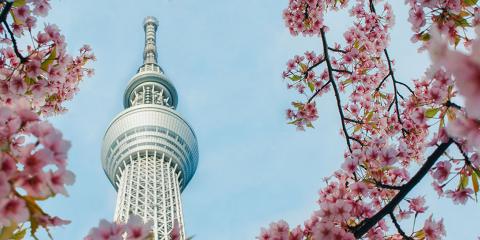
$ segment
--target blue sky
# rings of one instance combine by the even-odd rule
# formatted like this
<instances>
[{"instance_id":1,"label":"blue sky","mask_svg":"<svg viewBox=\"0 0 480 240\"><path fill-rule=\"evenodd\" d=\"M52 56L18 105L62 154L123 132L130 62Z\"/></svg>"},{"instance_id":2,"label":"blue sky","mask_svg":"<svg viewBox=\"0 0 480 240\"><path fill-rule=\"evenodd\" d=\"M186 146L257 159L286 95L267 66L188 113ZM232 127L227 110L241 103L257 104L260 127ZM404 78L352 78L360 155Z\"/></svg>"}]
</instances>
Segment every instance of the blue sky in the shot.
<instances>
[{"instance_id":1,"label":"blue sky","mask_svg":"<svg viewBox=\"0 0 480 240\"><path fill-rule=\"evenodd\" d=\"M53 230L54 239L82 239L92 226L96 226L101 218L112 219L116 194L103 172L100 161L100 149L104 132L115 115L122 110L122 96L127 83L141 64L144 39L142 24L143 18L149 14L159 19L158 40L159 63L176 87L179 94L178 110L195 130L199 141L200 161L196 174L182 195L187 234L201 240L235 240L254 239L260 228L275 220L286 219L292 226L301 223L316 209L317 191L322 185L321 179L340 166L345 145L339 134L338 114L332 96L326 95L317 102L320 117L314 130L299 132L285 123L284 111L297 96L286 90L285 84L280 77L287 60L308 50L321 50L319 38L292 38L284 27L280 14L287 4L288 0L218 0L202 1L190 0L94 1L55 0L47 22L59 24L66 37L71 52L87 43L92 46L98 59L92 66L96 69L96 75L82 83L80 93L67 105L71 111L50 120L73 142L70 154L70 168L77 174L77 181L69 190L71 197L59 197L43 205L48 211L72 220L72 224ZM429 57L416 54L416 47L409 42L410 33L403 1L395 1L397 22L392 34L391 56L396 59L397 78L407 82L422 75ZM449 239L472 239L480 233L476 228L480 213L476 204L457 206L446 200L437 201L437 197L429 189L430 180L426 179L415 191L426 195L431 204L430 210L445 217ZM330 43L339 40L349 23L346 13L329 14L326 20L331 29L328 35Z\"/></svg>"}]
</instances>

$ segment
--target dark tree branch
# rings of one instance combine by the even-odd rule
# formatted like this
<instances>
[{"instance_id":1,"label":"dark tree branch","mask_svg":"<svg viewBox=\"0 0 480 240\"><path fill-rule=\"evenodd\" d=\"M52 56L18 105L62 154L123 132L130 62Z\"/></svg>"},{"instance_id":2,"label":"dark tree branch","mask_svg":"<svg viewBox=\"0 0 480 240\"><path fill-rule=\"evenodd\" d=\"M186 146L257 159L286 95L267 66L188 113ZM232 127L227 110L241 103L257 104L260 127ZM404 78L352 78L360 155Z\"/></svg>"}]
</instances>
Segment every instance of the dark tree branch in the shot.
<instances>
[{"instance_id":1,"label":"dark tree branch","mask_svg":"<svg viewBox=\"0 0 480 240\"><path fill-rule=\"evenodd\" d=\"M399 84L405 87L409 90L412 95L414 95L414 91L406 84L400 81L395 81L395 83Z\"/></svg>"},{"instance_id":2,"label":"dark tree branch","mask_svg":"<svg viewBox=\"0 0 480 240\"><path fill-rule=\"evenodd\" d=\"M333 69L329 58L328 45L326 38L324 29L322 27L321 32L321 36L323 47L324 56L327 66L328 73L329 77L329 82L331 82L335 94L338 110L340 115L343 132L344 132L346 141L350 152L352 152L351 145L351 141L350 143L351 138L348 133L345 122L345 117L343 111L341 102L340 98L340 94L334 79L333 73Z\"/></svg>"},{"instance_id":3,"label":"dark tree branch","mask_svg":"<svg viewBox=\"0 0 480 240\"><path fill-rule=\"evenodd\" d=\"M307 103L309 103L324 89L329 83L330 85L330 81L326 81L328 82L326 83L319 89L308 99Z\"/></svg>"},{"instance_id":4,"label":"dark tree branch","mask_svg":"<svg viewBox=\"0 0 480 240\"><path fill-rule=\"evenodd\" d=\"M331 70L334 72L345 73L352 74L352 72L347 70L333 69Z\"/></svg>"},{"instance_id":5,"label":"dark tree branch","mask_svg":"<svg viewBox=\"0 0 480 240\"><path fill-rule=\"evenodd\" d=\"M10 10L13 5L13 1L9 2L6 2L0 14L0 22L2 22L6 21L6 19Z\"/></svg>"},{"instance_id":6,"label":"dark tree branch","mask_svg":"<svg viewBox=\"0 0 480 240\"><path fill-rule=\"evenodd\" d=\"M15 54L20 60L20 63L24 63L27 62L27 58L23 57L19 51L17 43L14 35L11 29L10 28L9 24L5 21L3 21L3 23L7 30L9 34L12 41Z\"/></svg>"},{"instance_id":7,"label":"dark tree branch","mask_svg":"<svg viewBox=\"0 0 480 240\"><path fill-rule=\"evenodd\" d=\"M401 190L403 186L395 186L384 184L378 181L374 180L376 186L381 188L393 190Z\"/></svg>"},{"instance_id":8,"label":"dark tree branch","mask_svg":"<svg viewBox=\"0 0 480 240\"><path fill-rule=\"evenodd\" d=\"M386 76L390 75L393 81L394 93L394 101L396 113L398 121L402 126L402 133L404 137L407 131L403 128L403 123L401 119L398 99L398 95L399 93L397 87L397 83L399 83L395 78L394 72L393 69L389 55L387 49L385 48L383 52L387 60L389 72L390 73ZM375 6L374 5L373 0L369 0L369 7L371 12L375 14L376 14ZM381 86L382 85L380 85L377 89Z\"/></svg>"},{"instance_id":9,"label":"dark tree branch","mask_svg":"<svg viewBox=\"0 0 480 240\"><path fill-rule=\"evenodd\" d=\"M378 92L383 84L390 75L390 71L383 79L375 90L375 92Z\"/></svg>"},{"instance_id":10,"label":"dark tree branch","mask_svg":"<svg viewBox=\"0 0 480 240\"><path fill-rule=\"evenodd\" d=\"M332 47L327 47L329 51L330 49L331 51L345 54L347 53L347 51L339 49L331 48Z\"/></svg>"},{"instance_id":11,"label":"dark tree branch","mask_svg":"<svg viewBox=\"0 0 480 240\"><path fill-rule=\"evenodd\" d=\"M392 213L395 208L420 181L421 181L436 162L442 155L450 145L454 142L450 137L447 142L440 144L438 148L430 155L422 166L414 176L407 183L402 186L401 190L393 197L391 201L384 206L380 211L370 218L366 218L355 227L352 232L357 239L362 237L366 233L382 219L388 214Z\"/></svg>"},{"instance_id":12,"label":"dark tree branch","mask_svg":"<svg viewBox=\"0 0 480 240\"><path fill-rule=\"evenodd\" d=\"M448 107L452 107L458 109L458 110L462 110L462 107L457 104L452 102L449 100L444 104L444 105Z\"/></svg>"},{"instance_id":13,"label":"dark tree branch","mask_svg":"<svg viewBox=\"0 0 480 240\"><path fill-rule=\"evenodd\" d=\"M408 237L402 229L398 222L393 213L389 213L390 217L396 228L398 232L403 238L405 240L413 240L413 238L409 236Z\"/></svg>"},{"instance_id":14,"label":"dark tree branch","mask_svg":"<svg viewBox=\"0 0 480 240\"><path fill-rule=\"evenodd\" d=\"M344 117L346 118L343 118L347 121L352 122L359 124L364 124L364 122L357 120Z\"/></svg>"},{"instance_id":15,"label":"dark tree branch","mask_svg":"<svg viewBox=\"0 0 480 240\"><path fill-rule=\"evenodd\" d=\"M388 65L389 71L389 75L392 77L394 90L394 97L395 109L398 121L402 126L403 129L403 123L401 119L400 112L398 97L398 91L397 89L395 77L391 63L391 62L387 49L384 49L384 53L386 57Z\"/></svg>"}]
</instances>

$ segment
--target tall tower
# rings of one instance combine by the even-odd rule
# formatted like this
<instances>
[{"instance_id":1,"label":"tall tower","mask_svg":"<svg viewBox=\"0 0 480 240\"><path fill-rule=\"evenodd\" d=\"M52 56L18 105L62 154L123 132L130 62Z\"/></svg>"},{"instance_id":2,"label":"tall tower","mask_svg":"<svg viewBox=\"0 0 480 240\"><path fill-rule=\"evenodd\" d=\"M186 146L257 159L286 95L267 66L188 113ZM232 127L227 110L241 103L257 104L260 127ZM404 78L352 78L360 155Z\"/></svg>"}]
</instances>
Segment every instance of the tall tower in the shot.
<instances>
[{"instance_id":1,"label":"tall tower","mask_svg":"<svg viewBox=\"0 0 480 240\"><path fill-rule=\"evenodd\" d=\"M118 193L114 221L119 222L126 222L131 214L136 214L153 223L155 240L167 240L175 222L180 226L181 239L185 239L184 226L180 194L193 176L197 167L198 159L198 149L196 137L193 130L188 124L177 112L178 96L175 88L165 75L161 67L157 64L156 33L158 22L154 17L148 17L144 19L145 41L145 48L143 54L143 63L138 70L137 74L130 80L124 94L123 104L125 109L113 119L105 134L102 149L102 166L108 178Z\"/></svg>"}]
</instances>

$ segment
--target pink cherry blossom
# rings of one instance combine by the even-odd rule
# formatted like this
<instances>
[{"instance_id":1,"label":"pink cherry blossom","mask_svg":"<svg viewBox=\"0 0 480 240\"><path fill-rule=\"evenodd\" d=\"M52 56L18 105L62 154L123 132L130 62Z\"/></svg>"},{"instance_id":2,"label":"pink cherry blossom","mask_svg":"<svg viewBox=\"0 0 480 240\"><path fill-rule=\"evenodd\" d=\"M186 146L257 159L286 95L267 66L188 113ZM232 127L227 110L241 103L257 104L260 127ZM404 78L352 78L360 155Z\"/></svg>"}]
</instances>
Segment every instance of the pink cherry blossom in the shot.
<instances>
[{"instance_id":1,"label":"pink cherry blossom","mask_svg":"<svg viewBox=\"0 0 480 240\"><path fill-rule=\"evenodd\" d=\"M443 223L443 219L439 221L434 221L431 216L425 221L424 225L423 230L425 234L425 239L428 240L435 240L442 239L442 237L446 235L446 231L445 231Z\"/></svg>"},{"instance_id":2,"label":"pink cherry blossom","mask_svg":"<svg viewBox=\"0 0 480 240\"><path fill-rule=\"evenodd\" d=\"M152 229L152 225L151 223L147 224L145 224L143 220L138 216L134 215L135 216L130 216L130 217L127 223L127 239L132 240L143 240L147 238L150 234Z\"/></svg>"},{"instance_id":3,"label":"pink cherry blossom","mask_svg":"<svg viewBox=\"0 0 480 240\"><path fill-rule=\"evenodd\" d=\"M16 198L5 198L0 200L0 226L8 226L13 223L15 224L26 221L28 219L29 215L28 209L27 209L24 201L20 199Z\"/></svg>"}]
</instances>

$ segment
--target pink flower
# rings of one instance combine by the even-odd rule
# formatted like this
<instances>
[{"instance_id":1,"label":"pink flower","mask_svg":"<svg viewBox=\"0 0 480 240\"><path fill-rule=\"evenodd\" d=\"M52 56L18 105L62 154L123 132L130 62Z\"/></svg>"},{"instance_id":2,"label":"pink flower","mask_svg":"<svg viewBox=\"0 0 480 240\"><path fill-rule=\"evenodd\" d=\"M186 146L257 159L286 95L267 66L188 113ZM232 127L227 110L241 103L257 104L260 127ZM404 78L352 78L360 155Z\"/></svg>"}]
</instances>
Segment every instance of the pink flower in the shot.
<instances>
[{"instance_id":1,"label":"pink flower","mask_svg":"<svg viewBox=\"0 0 480 240\"><path fill-rule=\"evenodd\" d=\"M27 220L29 216L29 213L24 201L20 199L16 198L11 198L9 199L4 199L0 200L0 226L8 226L13 223L18 224L16 223L21 223Z\"/></svg>"},{"instance_id":2,"label":"pink flower","mask_svg":"<svg viewBox=\"0 0 480 240\"><path fill-rule=\"evenodd\" d=\"M359 163L350 158L347 158L342 165L342 169L346 171L346 172L353 173L355 172L358 164Z\"/></svg>"},{"instance_id":3,"label":"pink flower","mask_svg":"<svg viewBox=\"0 0 480 240\"><path fill-rule=\"evenodd\" d=\"M89 233L84 239L85 240L123 240L122 236L125 232L125 225L121 224L111 223L105 220L101 220L98 227L94 228L91 229Z\"/></svg>"},{"instance_id":4,"label":"pink flower","mask_svg":"<svg viewBox=\"0 0 480 240\"><path fill-rule=\"evenodd\" d=\"M447 128L447 132L450 136L461 139L465 139L467 146L474 147L472 148L480 149L480 125L475 119L467 118L461 115L454 120L454 121L450 122Z\"/></svg>"},{"instance_id":5,"label":"pink flower","mask_svg":"<svg viewBox=\"0 0 480 240\"><path fill-rule=\"evenodd\" d=\"M52 193L48 185L47 180L48 182L47 177L45 173L43 171L39 171L34 175L27 174L25 173L21 174L17 181L17 185L24 189L27 193L29 195L34 197L43 198L50 196Z\"/></svg>"},{"instance_id":6,"label":"pink flower","mask_svg":"<svg viewBox=\"0 0 480 240\"><path fill-rule=\"evenodd\" d=\"M350 188L353 194L359 196L366 197L368 193L368 188L366 184L362 182L357 182L350 185Z\"/></svg>"},{"instance_id":7,"label":"pink flower","mask_svg":"<svg viewBox=\"0 0 480 240\"><path fill-rule=\"evenodd\" d=\"M29 62L26 65L27 76L34 79L42 73L41 66L41 59L37 57L31 57L33 58L29 58Z\"/></svg>"},{"instance_id":8,"label":"pink flower","mask_svg":"<svg viewBox=\"0 0 480 240\"><path fill-rule=\"evenodd\" d=\"M443 221L443 219L439 221L435 221L432 219L432 215L425 221L424 225L423 230L425 234L425 239L428 240L437 240L442 239L442 236L446 236L446 232L444 228Z\"/></svg>"},{"instance_id":9,"label":"pink flower","mask_svg":"<svg viewBox=\"0 0 480 240\"><path fill-rule=\"evenodd\" d=\"M44 17L47 16L48 12L51 7L47 0L35 0L33 1L32 1L35 7L34 8L33 13L36 15Z\"/></svg>"},{"instance_id":10,"label":"pink flower","mask_svg":"<svg viewBox=\"0 0 480 240\"><path fill-rule=\"evenodd\" d=\"M469 188L464 188L466 189L458 189L454 191L450 190L446 191L447 196L453 199L453 202L456 204L465 204L469 197L472 197L469 195L473 194L473 190Z\"/></svg>"},{"instance_id":11,"label":"pink flower","mask_svg":"<svg viewBox=\"0 0 480 240\"><path fill-rule=\"evenodd\" d=\"M444 182L448 177L450 175L451 163L447 161L441 161L437 163L435 169L433 173L433 177L440 183Z\"/></svg>"},{"instance_id":12,"label":"pink flower","mask_svg":"<svg viewBox=\"0 0 480 240\"><path fill-rule=\"evenodd\" d=\"M39 218L39 221L42 226L60 226L68 224L72 223L70 222L72 221L62 219L56 216L52 217L45 215L44 215Z\"/></svg>"},{"instance_id":13,"label":"pink flower","mask_svg":"<svg viewBox=\"0 0 480 240\"><path fill-rule=\"evenodd\" d=\"M256 239L261 240L272 240L272 236L269 230L265 229L266 228L261 228L260 233L260 235L256 237ZM177 239L179 238L175 238L171 237L173 239Z\"/></svg>"},{"instance_id":14,"label":"pink flower","mask_svg":"<svg viewBox=\"0 0 480 240\"><path fill-rule=\"evenodd\" d=\"M335 226L330 222L320 222L313 230L313 239L317 240L326 239L332 239L333 234Z\"/></svg>"},{"instance_id":15,"label":"pink flower","mask_svg":"<svg viewBox=\"0 0 480 240\"><path fill-rule=\"evenodd\" d=\"M398 151L392 146L387 147L389 148L385 148L380 156L381 164L383 166L390 166L396 163L397 161L397 157Z\"/></svg>"},{"instance_id":16,"label":"pink flower","mask_svg":"<svg viewBox=\"0 0 480 240\"><path fill-rule=\"evenodd\" d=\"M427 207L423 206L425 205L425 198L423 197L415 197L417 198L410 199L409 202L409 206L410 210L415 212L418 213L422 213L426 211Z\"/></svg>"},{"instance_id":17,"label":"pink flower","mask_svg":"<svg viewBox=\"0 0 480 240\"><path fill-rule=\"evenodd\" d=\"M302 240L304 236L303 232L300 226L295 227L297 228L292 229L292 231L290 233L288 240Z\"/></svg>"},{"instance_id":18,"label":"pink flower","mask_svg":"<svg viewBox=\"0 0 480 240\"><path fill-rule=\"evenodd\" d=\"M272 222L270 225L270 232L272 233L272 237L275 239L282 240L288 240L289 232L289 228L288 223L283 220L281 220L273 224Z\"/></svg>"},{"instance_id":19,"label":"pink flower","mask_svg":"<svg viewBox=\"0 0 480 240\"><path fill-rule=\"evenodd\" d=\"M175 221L172 229L169 235L171 240L180 240L181 235L181 231L180 227L178 223L178 221Z\"/></svg>"},{"instance_id":20,"label":"pink flower","mask_svg":"<svg viewBox=\"0 0 480 240\"><path fill-rule=\"evenodd\" d=\"M126 226L127 230L127 240L143 240L147 238L150 234L152 230L152 225L151 223L145 224L142 219L138 216L137 215L133 215L131 216L130 216Z\"/></svg>"},{"instance_id":21,"label":"pink flower","mask_svg":"<svg viewBox=\"0 0 480 240\"><path fill-rule=\"evenodd\" d=\"M66 196L68 196L68 194L65 188L65 185L71 185L74 183L75 179L75 175L70 171L62 169L60 169L53 172L51 171L47 174L49 179L48 184L53 192L62 194Z\"/></svg>"}]
</instances>

